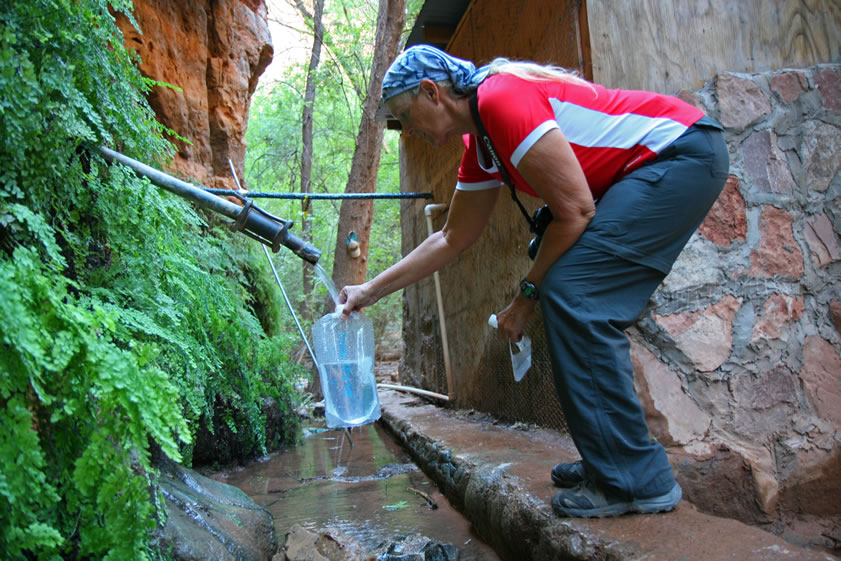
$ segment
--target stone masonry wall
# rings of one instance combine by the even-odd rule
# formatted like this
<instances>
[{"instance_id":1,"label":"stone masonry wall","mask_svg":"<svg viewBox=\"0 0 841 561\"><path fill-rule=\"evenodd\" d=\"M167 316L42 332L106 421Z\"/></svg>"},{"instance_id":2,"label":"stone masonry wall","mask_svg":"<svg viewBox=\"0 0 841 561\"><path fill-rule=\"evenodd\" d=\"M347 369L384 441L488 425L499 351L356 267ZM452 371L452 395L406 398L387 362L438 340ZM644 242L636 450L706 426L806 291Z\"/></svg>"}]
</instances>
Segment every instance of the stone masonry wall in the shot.
<instances>
[{"instance_id":1,"label":"stone masonry wall","mask_svg":"<svg viewBox=\"0 0 841 561\"><path fill-rule=\"evenodd\" d=\"M630 332L637 383L653 435L668 448L686 497L701 509L764 526L795 541L832 548L841 546L841 389L841 77L840 65L822 65L803 70L785 70L764 74L720 74L698 93L682 92L680 96L722 122L730 149L731 170L724 192L655 295L645 315Z\"/></svg>"}]
</instances>

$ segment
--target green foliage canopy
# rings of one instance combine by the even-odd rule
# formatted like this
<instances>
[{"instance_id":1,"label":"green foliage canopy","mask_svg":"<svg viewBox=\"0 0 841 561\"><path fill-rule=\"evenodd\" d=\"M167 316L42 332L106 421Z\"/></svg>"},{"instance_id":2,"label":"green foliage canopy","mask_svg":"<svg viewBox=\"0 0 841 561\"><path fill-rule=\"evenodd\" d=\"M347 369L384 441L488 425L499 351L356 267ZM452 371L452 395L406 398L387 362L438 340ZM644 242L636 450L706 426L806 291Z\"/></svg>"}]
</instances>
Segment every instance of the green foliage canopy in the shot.
<instances>
[{"instance_id":1,"label":"green foliage canopy","mask_svg":"<svg viewBox=\"0 0 841 561\"><path fill-rule=\"evenodd\" d=\"M361 119L361 111L368 84L373 55L378 4L369 0L337 0L326 3L324 17L324 45L315 81L317 91L313 112L313 158L310 187L312 193L344 193L347 183ZM288 193L300 191L301 138L303 102L309 59L304 58L286 64L282 80L261 82L252 100L247 131L246 177L250 190ZM368 259L368 277L373 277L401 258L400 215L400 200L375 200ZM307 217L312 220L312 243L323 250L334 248L341 201L333 200L310 201ZM375 193L399 193L398 132L386 131ZM401 291L391 295L365 311L374 321L376 339L380 339L388 327L399 326L401 319ZM264 204L275 213L302 223L305 214L299 200L272 200ZM300 261L286 260L279 267L285 286L296 287L300 285ZM291 293L294 298L325 302L327 292L318 284L316 294ZM326 269L332 267L332 255L324 254L320 262ZM415 15L420 8L421 2L412 1L408 10ZM304 37L300 43L309 45L313 39Z\"/></svg>"}]
</instances>

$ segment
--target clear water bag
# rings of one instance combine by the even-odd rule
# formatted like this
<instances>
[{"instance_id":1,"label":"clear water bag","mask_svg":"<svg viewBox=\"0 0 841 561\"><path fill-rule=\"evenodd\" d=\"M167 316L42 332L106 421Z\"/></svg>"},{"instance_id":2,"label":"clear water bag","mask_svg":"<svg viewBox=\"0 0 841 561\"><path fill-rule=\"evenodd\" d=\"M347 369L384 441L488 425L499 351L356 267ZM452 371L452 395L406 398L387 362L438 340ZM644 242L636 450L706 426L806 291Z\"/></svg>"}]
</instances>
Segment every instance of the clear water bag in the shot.
<instances>
[{"instance_id":1,"label":"clear water bag","mask_svg":"<svg viewBox=\"0 0 841 561\"><path fill-rule=\"evenodd\" d=\"M315 323L312 329L314 348L325 405L326 424L331 428L340 428L360 426L376 421L381 415L374 373L374 340L371 319L356 311L344 320L338 311L324 316Z\"/></svg>"}]
</instances>

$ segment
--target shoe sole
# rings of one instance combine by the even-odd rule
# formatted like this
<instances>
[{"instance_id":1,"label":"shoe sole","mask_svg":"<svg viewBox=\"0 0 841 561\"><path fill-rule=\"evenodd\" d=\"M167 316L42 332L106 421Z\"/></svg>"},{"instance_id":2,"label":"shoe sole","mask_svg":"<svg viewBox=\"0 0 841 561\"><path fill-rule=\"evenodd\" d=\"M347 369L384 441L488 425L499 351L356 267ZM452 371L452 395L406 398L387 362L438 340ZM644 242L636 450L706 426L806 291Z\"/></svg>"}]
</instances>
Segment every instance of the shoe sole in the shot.
<instances>
[{"instance_id":1,"label":"shoe sole","mask_svg":"<svg viewBox=\"0 0 841 561\"><path fill-rule=\"evenodd\" d=\"M565 517L601 518L618 516L629 513L651 514L671 511L676 507L682 498L682 491L679 485L676 483L669 493L657 497L646 499L637 499L631 502L617 503L589 509L582 509L570 508L560 504L553 497L552 504L553 508L558 515Z\"/></svg>"}]
</instances>

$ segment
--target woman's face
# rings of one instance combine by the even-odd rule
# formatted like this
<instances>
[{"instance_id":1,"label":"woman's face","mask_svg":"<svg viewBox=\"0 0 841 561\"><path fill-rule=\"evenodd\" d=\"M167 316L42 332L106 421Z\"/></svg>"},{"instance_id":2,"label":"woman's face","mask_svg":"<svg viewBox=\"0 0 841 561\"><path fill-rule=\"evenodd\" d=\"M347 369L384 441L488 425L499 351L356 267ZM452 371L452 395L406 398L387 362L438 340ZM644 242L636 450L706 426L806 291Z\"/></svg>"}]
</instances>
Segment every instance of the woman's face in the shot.
<instances>
[{"instance_id":1,"label":"woman's face","mask_svg":"<svg viewBox=\"0 0 841 561\"><path fill-rule=\"evenodd\" d=\"M411 93L399 95L387 102L390 111L401 123L403 134L409 136L415 135L434 146L440 146L446 143L452 135L447 125L447 121L440 98L441 90L435 83L429 80L423 80L416 96Z\"/></svg>"}]
</instances>

